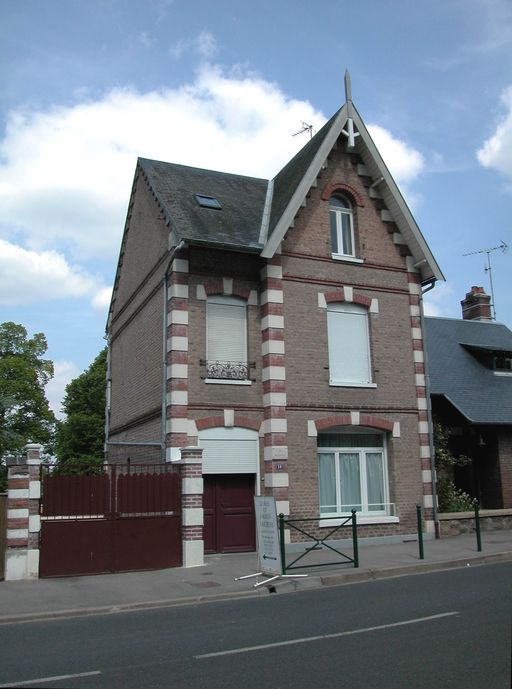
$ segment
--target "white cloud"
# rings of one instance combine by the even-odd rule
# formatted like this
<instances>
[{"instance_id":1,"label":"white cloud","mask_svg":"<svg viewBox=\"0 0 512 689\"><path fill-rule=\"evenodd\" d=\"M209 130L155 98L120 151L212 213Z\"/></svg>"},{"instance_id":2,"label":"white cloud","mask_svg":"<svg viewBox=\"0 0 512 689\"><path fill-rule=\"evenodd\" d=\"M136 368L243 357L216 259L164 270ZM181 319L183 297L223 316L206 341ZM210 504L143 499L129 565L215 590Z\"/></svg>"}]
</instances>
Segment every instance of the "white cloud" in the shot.
<instances>
[{"instance_id":1,"label":"white cloud","mask_svg":"<svg viewBox=\"0 0 512 689\"><path fill-rule=\"evenodd\" d=\"M187 51L198 56L203 60L211 60L218 51L218 45L214 35L210 32L206 30L202 30L199 34L189 39L181 39L169 49L169 54L173 57L177 59L181 58Z\"/></svg>"},{"instance_id":2,"label":"white cloud","mask_svg":"<svg viewBox=\"0 0 512 689\"><path fill-rule=\"evenodd\" d=\"M215 37L209 32L204 30L199 33L194 42L194 45L198 55L204 59L210 59L214 56L217 51L217 43Z\"/></svg>"},{"instance_id":3,"label":"white cloud","mask_svg":"<svg viewBox=\"0 0 512 689\"><path fill-rule=\"evenodd\" d=\"M54 376L45 387L46 396L49 402L50 407L58 418L62 419L65 415L61 412L62 402L65 392L66 385L81 373L74 363L69 361L54 361Z\"/></svg>"},{"instance_id":4,"label":"white cloud","mask_svg":"<svg viewBox=\"0 0 512 689\"><path fill-rule=\"evenodd\" d=\"M476 154L479 161L484 167L495 169L507 176L512 178L512 86L510 86L501 93L501 100L506 110L504 115L496 127L494 134L486 140Z\"/></svg>"},{"instance_id":5,"label":"white cloud","mask_svg":"<svg viewBox=\"0 0 512 689\"><path fill-rule=\"evenodd\" d=\"M422 154L403 141L394 137L390 131L378 125L370 124L368 129L373 140L393 177L397 184L405 184L415 179L421 172L424 168L425 162Z\"/></svg>"},{"instance_id":6,"label":"white cloud","mask_svg":"<svg viewBox=\"0 0 512 689\"><path fill-rule=\"evenodd\" d=\"M54 251L46 251L38 252L29 250L0 239L0 303L7 305L25 304L43 300L83 296L98 288L98 281L78 268L69 264L62 255Z\"/></svg>"},{"instance_id":7,"label":"white cloud","mask_svg":"<svg viewBox=\"0 0 512 689\"><path fill-rule=\"evenodd\" d=\"M273 175L305 141L290 136L302 118L318 127L326 119L307 102L287 98L276 85L251 76L231 77L212 67L204 67L192 84L180 88L140 93L132 89L117 89L109 92L101 100L54 108L44 112L18 111L10 112L5 137L0 145L0 236L25 245L37 251L57 247L75 258L115 256L119 246L137 155L258 176Z\"/></svg>"},{"instance_id":8,"label":"white cloud","mask_svg":"<svg viewBox=\"0 0 512 689\"><path fill-rule=\"evenodd\" d=\"M111 299L112 293L112 287L105 287L96 292L93 298L91 303L94 309L100 311L105 311L109 307Z\"/></svg>"},{"instance_id":9,"label":"white cloud","mask_svg":"<svg viewBox=\"0 0 512 689\"><path fill-rule=\"evenodd\" d=\"M229 74L217 67L204 64L193 82L174 89L164 89L141 93L131 88L113 89L98 100L87 100L71 106L54 107L45 111L10 111L5 135L0 144L0 235L3 239L0 258L0 290L4 303L23 303L37 299L90 295L94 308L104 309L109 299L102 281L76 265L98 257L114 264L121 238L137 156L262 177L272 177L307 141L307 135L293 137L302 120L311 123L317 132L327 118L307 101L290 98L275 84L239 69ZM421 172L424 163L420 153L381 127L373 124L371 132L392 173L399 182L409 182ZM215 38L204 31L197 39L197 44L206 52L215 50Z\"/></svg>"}]
</instances>

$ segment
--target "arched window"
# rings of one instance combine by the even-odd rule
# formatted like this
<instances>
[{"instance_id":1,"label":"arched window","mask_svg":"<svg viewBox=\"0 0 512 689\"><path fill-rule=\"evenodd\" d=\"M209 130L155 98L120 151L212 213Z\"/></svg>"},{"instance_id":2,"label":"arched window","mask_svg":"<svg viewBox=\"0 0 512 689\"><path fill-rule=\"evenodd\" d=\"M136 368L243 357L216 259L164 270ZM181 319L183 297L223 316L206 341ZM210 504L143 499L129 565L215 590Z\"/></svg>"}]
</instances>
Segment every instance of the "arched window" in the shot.
<instances>
[{"instance_id":1,"label":"arched window","mask_svg":"<svg viewBox=\"0 0 512 689\"><path fill-rule=\"evenodd\" d=\"M331 244L332 254L336 256L344 256L355 257L355 249L353 214L351 205L344 197L338 196L331 196L329 203L330 226L331 232Z\"/></svg>"}]
</instances>

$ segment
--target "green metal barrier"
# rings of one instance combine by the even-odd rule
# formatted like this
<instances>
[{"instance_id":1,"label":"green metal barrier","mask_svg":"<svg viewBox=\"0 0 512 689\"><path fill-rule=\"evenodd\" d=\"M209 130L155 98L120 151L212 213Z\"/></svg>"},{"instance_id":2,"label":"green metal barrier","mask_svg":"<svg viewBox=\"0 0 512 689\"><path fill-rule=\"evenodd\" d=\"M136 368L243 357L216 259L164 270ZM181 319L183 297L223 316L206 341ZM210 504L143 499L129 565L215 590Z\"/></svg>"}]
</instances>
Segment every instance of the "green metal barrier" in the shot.
<instances>
[{"instance_id":1,"label":"green metal barrier","mask_svg":"<svg viewBox=\"0 0 512 689\"><path fill-rule=\"evenodd\" d=\"M421 505L417 504L416 507L417 519L418 539L419 555L419 559L424 560L423 532L422 523L422 510Z\"/></svg>"},{"instance_id":2,"label":"green metal barrier","mask_svg":"<svg viewBox=\"0 0 512 689\"><path fill-rule=\"evenodd\" d=\"M477 547L478 553L482 551L481 533L480 522L479 503L476 499L474 508L475 510L475 526L477 543Z\"/></svg>"},{"instance_id":3,"label":"green metal barrier","mask_svg":"<svg viewBox=\"0 0 512 689\"><path fill-rule=\"evenodd\" d=\"M279 528L282 570L283 575L292 570L303 569L314 567L322 567L339 564L353 563L355 568L359 567L357 524L356 510L352 510L350 517L342 518L342 523L335 526L322 538L318 538L313 534L297 525L312 522L318 525L319 520L325 521L330 520L334 520L338 521L341 517L323 517L296 519L288 519L282 514L279 515ZM285 532L285 525L307 537L313 541L313 545L305 548L305 551L289 563L286 563ZM327 541L335 532L351 524L353 548L353 557L350 557L336 548ZM320 548L326 548L341 557L341 560L318 563L297 565L296 563L308 556L312 552Z\"/></svg>"}]
</instances>

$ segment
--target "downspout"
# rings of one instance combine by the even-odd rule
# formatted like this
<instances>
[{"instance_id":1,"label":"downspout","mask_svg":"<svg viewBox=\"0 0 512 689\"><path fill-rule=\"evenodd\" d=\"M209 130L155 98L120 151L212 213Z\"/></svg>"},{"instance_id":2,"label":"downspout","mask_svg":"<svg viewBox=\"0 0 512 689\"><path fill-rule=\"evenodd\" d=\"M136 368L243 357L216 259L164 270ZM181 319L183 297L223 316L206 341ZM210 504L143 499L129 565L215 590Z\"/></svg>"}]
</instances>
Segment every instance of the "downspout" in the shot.
<instances>
[{"instance_id":1,"label":"downspout","mask_svg":"<svg viewBox=\"0 0 512 689\"><path fill-rule=\"evenodd\" d=\"M167 345L168 313L167 282L169 273L176 254L180 250L186 246L185 240L180 240L180 242L172 249L168 264L164 274L162 285L163 287L163 349L162 384L161 413L161 444L162 462L166 462L166 421L167 399Z\"/></svg>"},{"instance_id":2,"label":"downspout","mask_svg":"<svg viewBox=\"0 0 512 689\"><path fill-rule=\"evenodd\" d=\"M105 389L105 423L104 440L105 438L104 447L104 461L106 462L108 459L109 433L110 411L111 383L111 359L110 336L109 332L110 330L110 315L107 325L106 332L104 338L107 343L106 372Z\"/></svg>"},{"instance_id":3,"label":"downspout","mask_svg":"<svg viewBox=\"0 0 512 689\"><path fill-rule=\"evenodd\" d=\"M429 374L428 357L425 337L426 331L425 326L423 306L423 295L433 289L436 283L435 277L427 283L425 288L420 291L419 299L420 313L420 322L423 335L423 346L425 379L425 390L427 409L427 419L429 430L429 442L431 461L432 492L433 504L433 518L436 538L439 538L439 532L437 516L438 511L437 498L436 472L435 451L433 433L433 425Z\"/></svg>"}]
</instances>

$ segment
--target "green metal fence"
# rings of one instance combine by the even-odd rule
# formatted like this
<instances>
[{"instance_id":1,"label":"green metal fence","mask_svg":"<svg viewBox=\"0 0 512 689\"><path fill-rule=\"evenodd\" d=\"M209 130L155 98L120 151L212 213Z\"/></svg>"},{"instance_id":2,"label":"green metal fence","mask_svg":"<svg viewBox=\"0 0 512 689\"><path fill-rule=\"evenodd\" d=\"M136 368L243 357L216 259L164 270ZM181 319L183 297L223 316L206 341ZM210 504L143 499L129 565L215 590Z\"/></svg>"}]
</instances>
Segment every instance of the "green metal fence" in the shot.
<instances>
[{"instance_id":1,"label":"green metal fence","mask_svg":"<svg viewBox=\"0 0 512 689\"><path fill-rule=\"evenodd\" d=\"M306 530L306 526L298 526L313 523L317 526L320 519L324 521L339 521L341 517L332 517L298 518L292 519L286 518L283 514L279 514L279 528L282 568L283 575L293 570L304 569L314 567L322 567L340 564L352 563L355 568L359 568L357 525L356 511L352 509L351 516L342 519L341 523L335 525L325 535L320 538ZM287 564L286 560L285 533L286 526L313 541L313 545L306 547L304 552ZM347 526L351 526L353 557L342 552L328 542L335 533ZM327 549L341 558L327 562L303 564L297 564L313 552L323 548Z\"/></svg>"}]
</instances>

